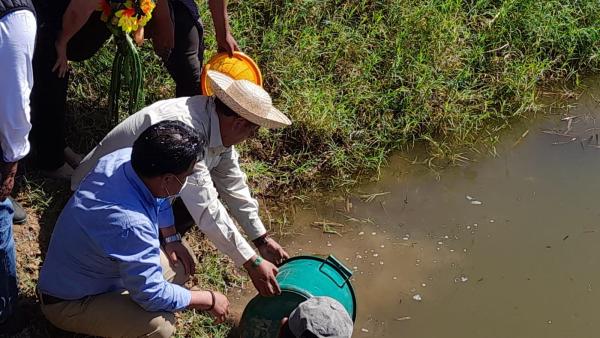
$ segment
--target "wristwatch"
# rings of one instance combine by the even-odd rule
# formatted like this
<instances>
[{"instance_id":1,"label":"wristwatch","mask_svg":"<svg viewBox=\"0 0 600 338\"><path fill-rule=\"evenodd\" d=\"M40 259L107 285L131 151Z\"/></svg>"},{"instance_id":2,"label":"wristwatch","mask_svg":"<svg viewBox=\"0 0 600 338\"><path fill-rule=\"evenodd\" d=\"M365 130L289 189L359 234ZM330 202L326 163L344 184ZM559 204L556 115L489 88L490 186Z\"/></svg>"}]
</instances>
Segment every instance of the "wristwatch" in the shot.
<instances>
[{"instance_id":1,"label":"wristwatch","mask_svg":"<svg viewBox=\"0 0 600 338\"><path fill-rule=\"evenodd\" d=\"M164 244L166 244L174 242L181 242L182 238L180 234L179 233L175 233L175 234L165 237L163 239Z\"/></svg>"}]
</instances>

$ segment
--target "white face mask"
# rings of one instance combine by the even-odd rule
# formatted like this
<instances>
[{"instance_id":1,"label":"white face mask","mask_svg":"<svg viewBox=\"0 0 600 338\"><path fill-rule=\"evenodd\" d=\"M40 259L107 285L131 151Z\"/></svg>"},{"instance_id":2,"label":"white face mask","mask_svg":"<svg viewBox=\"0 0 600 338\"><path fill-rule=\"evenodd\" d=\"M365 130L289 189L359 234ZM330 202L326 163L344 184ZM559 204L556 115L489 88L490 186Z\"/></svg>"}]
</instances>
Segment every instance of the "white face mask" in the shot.
<instances>
[{"instance_id":1,"label":"white face mask","mask_svg":"<svg viewBox=\"0 0 600 338\"><path fill-rule=\"evenodd\" d=\"M187 175L184 181L185 182L181 182L177 176L173 175L181 185L181 187L177 193L173 194L171 194L168 190L166 186L164 186L164 189L167 195L168 196L164 198L164 200L168 200L171 204L178 196L179 198L180 193L183 188L187 183L187 179L188 177Z\"/></svg>"}]
</instances>

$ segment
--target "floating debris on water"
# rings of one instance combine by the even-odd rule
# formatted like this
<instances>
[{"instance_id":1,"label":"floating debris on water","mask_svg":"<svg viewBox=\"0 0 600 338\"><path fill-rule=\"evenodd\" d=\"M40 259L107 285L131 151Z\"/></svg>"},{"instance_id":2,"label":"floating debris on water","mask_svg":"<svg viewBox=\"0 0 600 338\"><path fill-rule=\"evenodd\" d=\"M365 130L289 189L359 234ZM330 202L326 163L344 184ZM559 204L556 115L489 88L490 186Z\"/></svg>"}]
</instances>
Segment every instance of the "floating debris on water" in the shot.
<instances>
[{"instance_id":1,"label":"floating debris on water","mask_svg":"<svg viewBox=\"0 0 600 338\"><path fill-rule=\"evenodd\" d=\"M370 331L368 329L362 328L361 331L365 333L368 333Z\"/></svg>"},{"instance_id":2,"label":"floating debris on water","mask_svg":"<svg viewBox=\"0 0 600 338\"><path fill-rule=\"evenodd\" d=\"M373 257L378 257L379 256L376 252L375 254L374 252Z\"/></svg>"},{"instance_id":3,"label":"floating debris on water","mask_svg":"<svg viewBox=\"0 0 600 338\"><path fill-rule=\"evenodd\" d=\"M360 236L364 235L364 232L362 231L357 234Z\"/></svg>"},{"instance_id":4,"label":"floating debris on water","mask_svg":"<svg viewBox=\"0 0 600 338\"><path fill-rule=\"evenodd\" d=\"M316 221L311 225L314 227L320 228L323 233L340 235L339 236L343 236L334 228L341 228L345 227L345 225L340 223L324 221L318 222L320 221Z\"/></svg>"},{"instance_id":5,"label":"floating debris on water","mask_svg":"<svg viewBox=\"0 0 600 338\"><path fill-rule=\"evenodd\" d=\"M400 321L409 320L412 318L409 316L406 316L402 317L396 318L396 321Z\"/></svg>"},{"instance_id":6,"label":"floating debris on water","mask_svg":"<svg viewBox=\"0 0 600 338\"><path fill-rule=\"evenodd\" d=\"M414 295L413 295L412 299L419 302L422 301L422 296L420 294L416 294Z\"/></svg>"},{"instance_id":7,"label":"floating debris on water","mask_svg":"<svg viewBox=\"0 0 600 338\"><path fill-rule=\"evenodd\" d=\"M482 202L477 200L474 200L470 202L472 205L480 205L484 204Z\"/></svg>"},{"instance_id":8,"label":"floating debris on water","mask_svg":"<svg viewBox=\"0 0 600 338\"><path fill-rule=\"evenodd\" d=\"M372 232L371 235L376 235L376 232Z\"/></svg>"},{"instance_id":9,"label":"floating debris on water","mask_svg":"<svg viewBox=\"0 0 600 338\"><path fill-rule=\"evenodd\" d=\"M380 265L384 265L384 262L382 261L379 262Z\"/></svg>"},{"instance_id":10,"label":"floating debris on water","mask_svg":"<svg viewBox=\"0 0 600 338\"><path fill-rule=\"evenodd\" d=\"M426 287L428 285L426 283L422 283L421 285L422 287Z\"/></svg>"},{"instance_id":11,"label":"floating debris on water","mask_svg":"<svg viewBox=\"0 0 600 338\"><path fill-rule=\"evenodd\" d=\"M457 283L459 282L464 283L468 281L469 280L467 276L464 275L460 275L462 276L459 276L455 278L454 277L454 282Z\"/></svg>"},{"instance_id":12,"label":"floating debris on water","mask_svg":"<svg viewBox=\"0 0 600 338\"><path fill-rule=\"evenodd\" d=\"M359 196L364 202L369 203L373 201L376 197L381 196L387 195L391 193L392 192L382 192L378 193L368 194L359 195Z\"/></svg>"},{"instance_id":13,"label":"floating debris on water","mask_svg":"<svg viewBox=\"0 0 600 338\"><path fill-rule=\"evenodd\" d=\"M473 197L469 196L470 195L466 195L466 199L470 201L473 200Z\"/></svg>"}]
</instances>

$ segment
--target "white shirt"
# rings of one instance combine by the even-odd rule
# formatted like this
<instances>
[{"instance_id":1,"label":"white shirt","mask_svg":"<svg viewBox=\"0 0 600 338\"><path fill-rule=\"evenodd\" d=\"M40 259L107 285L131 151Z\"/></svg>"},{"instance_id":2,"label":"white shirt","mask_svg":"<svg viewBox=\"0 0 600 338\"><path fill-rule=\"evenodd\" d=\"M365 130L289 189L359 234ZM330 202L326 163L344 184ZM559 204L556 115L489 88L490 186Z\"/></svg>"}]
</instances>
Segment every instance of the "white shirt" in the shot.
<instances>
[{"instance_id":1,"label":"white shirt","mask_svg":"<svg viewBox=\"0 0 600 338\"><path fill-rule=\"evenodd\" d=\"M76 189L81 181L96 164L101 157L118 149L132 146L137 137L148 127L164 120L179 120L191 126L208 141L204 160L197 163L192 174L188 179L180 194L183 201L198 227L215 245L218 249L232 258L237 265L241 265L251 258L255 252L239 231L226 209L218 197L221 197L228 206L231 213L242 227L251 240L266 234L266 230L258 214L258 203L251 195L246 182L246 175L241 171L238 160L239 155L233 146L229 147L223 146L221 137L218 117L212 97L202 96L193 96L166 100L157 102L132 115L115 127L84 159L74 173L71 183L72 190Z\"/></svg>"}]
</instances>

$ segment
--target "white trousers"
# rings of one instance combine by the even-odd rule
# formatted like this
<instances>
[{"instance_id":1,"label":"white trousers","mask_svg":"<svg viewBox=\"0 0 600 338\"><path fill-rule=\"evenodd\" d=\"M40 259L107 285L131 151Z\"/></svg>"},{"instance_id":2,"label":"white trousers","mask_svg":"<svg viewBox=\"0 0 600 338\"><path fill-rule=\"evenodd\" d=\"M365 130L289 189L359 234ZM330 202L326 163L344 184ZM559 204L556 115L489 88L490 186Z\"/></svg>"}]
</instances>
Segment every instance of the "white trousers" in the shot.
<instances>
[{"instance_id":1,"label":"white trousers","mask_svg":"<svg viewBox=\"0 0 600 338\"><path fill-rule=\"evenodd\" d=\"M28 138L29 131L31 130L29 97L33 86L33 72L32 61L35 43L36 27L36 20L34 14L28 10L19 10L8 14L0 19L0 144L3 156L2 160L6 162L15 162L27 155L30 149Z\"/></svg>"}]
</instances>

